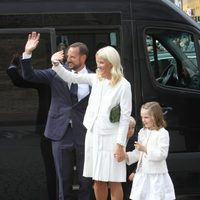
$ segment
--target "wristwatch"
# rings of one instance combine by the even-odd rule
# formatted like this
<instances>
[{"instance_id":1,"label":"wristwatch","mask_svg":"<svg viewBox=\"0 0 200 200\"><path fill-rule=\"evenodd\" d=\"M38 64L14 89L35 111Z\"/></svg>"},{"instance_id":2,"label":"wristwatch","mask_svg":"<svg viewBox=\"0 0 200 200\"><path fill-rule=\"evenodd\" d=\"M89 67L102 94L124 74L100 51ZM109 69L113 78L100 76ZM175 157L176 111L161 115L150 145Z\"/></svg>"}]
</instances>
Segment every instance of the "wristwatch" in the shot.
<instances>
[{"instance_id":1,"label":"wristwatch","mask_svg":"<svg viewBox=\"0 0 200 200\"><path fill-rule=\"evenodd\" d=\"M58 66L59 64L59 62L52 62L53 67L54 66Z\"/></svg>"}]
</instances>

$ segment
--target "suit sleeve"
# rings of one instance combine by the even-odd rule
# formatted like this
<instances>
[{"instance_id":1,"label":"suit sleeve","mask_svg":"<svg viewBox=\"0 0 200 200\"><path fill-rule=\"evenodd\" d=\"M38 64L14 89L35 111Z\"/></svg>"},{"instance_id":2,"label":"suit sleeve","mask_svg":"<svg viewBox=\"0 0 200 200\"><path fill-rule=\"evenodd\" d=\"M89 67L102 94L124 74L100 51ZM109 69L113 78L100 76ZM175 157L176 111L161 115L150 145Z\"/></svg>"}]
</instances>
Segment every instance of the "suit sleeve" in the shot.
<instances>
[{"instance_id":1,"label":"suit sleeve","mask_svg":"<svg viewBox=\"0 0 200 200\"><path fill-rule=\"evenodd\" d=\"M23 79L22 75L21 75L16 67L12 67L14 68L8 68L6 71L13 84L18 87L25 88L32 88L36 89L38 88L38 84L27 81Z\"/></svg>"},{"instance_id":2,"label":"suit sleeve","mask_svg":"<svg viewBox=\"0 0 200 200\"><path fill-rule=\"evenodd\" d=\"M27 59L21 59L20 62L22 70L22 75L24 79L31 82L40 83L49 84L55 74L52 69L45 69L37 70L33 69L32 65L31 58Z\"/></svg>"}]
</instances>

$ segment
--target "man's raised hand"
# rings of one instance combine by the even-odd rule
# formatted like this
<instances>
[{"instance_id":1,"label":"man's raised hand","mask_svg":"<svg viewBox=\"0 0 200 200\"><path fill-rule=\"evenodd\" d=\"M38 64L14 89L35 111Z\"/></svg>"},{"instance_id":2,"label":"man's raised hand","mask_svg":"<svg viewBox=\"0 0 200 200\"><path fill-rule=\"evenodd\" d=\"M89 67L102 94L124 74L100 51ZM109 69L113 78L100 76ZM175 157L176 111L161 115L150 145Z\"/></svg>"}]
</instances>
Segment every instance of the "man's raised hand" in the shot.
<instances>
[{"instance_id":1,"label":"man's raised hand","mask_svg":"<svg viewBox=\"0 0 200 200\"><path fill-rule=\"evenodd\" d=\"M32 54L33 50L36 49L37 46L39 42L40 37L40 33L34 32L32 32L32 33L28 35L28 39L26 44L25 47L25 53L28 54Z\"/></svg>"}]
</instances>

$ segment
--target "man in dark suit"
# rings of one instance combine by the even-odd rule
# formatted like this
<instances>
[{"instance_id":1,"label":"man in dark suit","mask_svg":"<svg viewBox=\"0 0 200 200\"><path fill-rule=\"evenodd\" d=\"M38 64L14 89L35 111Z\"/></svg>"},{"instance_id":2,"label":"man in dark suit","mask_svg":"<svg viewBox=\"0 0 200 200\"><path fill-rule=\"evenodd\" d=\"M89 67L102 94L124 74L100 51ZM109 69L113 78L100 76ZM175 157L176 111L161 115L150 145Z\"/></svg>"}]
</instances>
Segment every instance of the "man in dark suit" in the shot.
<instances>
[{"instance_id":1,"label":"man in dark suit","mask_svg":"<svg viewBox=\"0 0 200 200\"><path fill-rule=\"evenodd\" d=\"M43 70L34 70L31 65L31 61L32 53L36 48L39 42L40 34L33 31L28 37L27 41L21 62L24 79L34 82L47 83L51 89L51 102L45 132L46 137L52 140L52 148L58 181L59 195L59 200L73 200L73 194L72 190L73 180L73 170L75 164L79 183L79 187L78 200L89 200L91 196L92 180L82 176L84 160L84 146L86 130L82 123L86 108L88 103L88 99L90 91L90 87L85 84L79 84L78 87L77 102L74 101L70 92L70 86L59 77L51 68ZM77 73L88 73L85 64L88 54L88 49L85 44L78 42L79 43L74 43L68 47L67 54L67 64L70 70Z\"/></svg>"},{"instance_id":2,"label":"man in dark suit","mask_svg":"<svg viewBox=\"0 0 200 200\"><path fill-rule=\"evenodd\" d=\"M32 88L37 90L38 92L38 98L39 100L37 116L36 121L36 126L35 133L41 135L40 140L40 144L41 152L44 163L45 170L47 182L47 186L48 198L50 200L55 200L56 198L56 175L53 157L52 155L52 151L51 140L45 137L44 134L44 130L47 118L47 116L50 104L50 89L48 85L43 84L39 83L35 83L24 80L21 75L18 68L20 63L19 64L20 57L18 54L14 54L9 66L6 71L11 80L15 86L22 88Z\"/></svg>"}]
</instances>

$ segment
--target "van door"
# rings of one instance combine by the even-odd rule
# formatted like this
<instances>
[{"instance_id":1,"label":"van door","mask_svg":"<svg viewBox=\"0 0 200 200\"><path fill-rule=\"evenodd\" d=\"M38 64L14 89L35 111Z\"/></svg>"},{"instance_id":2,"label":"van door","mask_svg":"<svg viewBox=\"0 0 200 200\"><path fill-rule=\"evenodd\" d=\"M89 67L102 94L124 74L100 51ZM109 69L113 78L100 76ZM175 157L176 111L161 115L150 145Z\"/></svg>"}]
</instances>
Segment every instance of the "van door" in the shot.
<instances>
[{"instance_id":1,"label":"van door","mask_svg":"<svg viewBox=\"0 0 200 200\"><path fill-rule=\"evenodd\" d=\"M33 66L43 68L50 66L50 58L53 51L55 51L55 33L54 29L0 29L0 46L1 50L0 69L0 145L0 166L1 170L0 177L0 186L1 190L0 195L0 199L31 199L43 199L47 199L46 184L46 180L43 161L41 156L40 143L40 135L37 134L39 129L43 128L44 124L43 123L44 108L47 107L50 97L44 89L41 93L44 97L41 103L42 111L38 110L39 103L38 94L39 93L36 88L30 88L27 86L11 80L7 73L7 69L14 54L17 53L21 55L23 52L29 32L37 31L43 34L36 52L34 52ZM18 72L21 77L21 70L19 67Z\"/></svg>"},{"instance_id":2,"label":"van door","mask_svg":"<svg viewBox=\"0 0 200 200\"><path fill-rule=\"evenodd\" d=\"M153 27L145 26L144 24L138 29L139 33L143 32L143 34L138 34L138 47L140 55L140 63L141 95L141 102L152 101L158 101L161 105L163 109L168 126L167 128L170 134L170 154L168 160L168 165L177 193L185 193L193 191L195 193L199 193L200 181L200 125L198 116L200 112L200 78L199 47L199 43L198 41L200 33L187 27L183 28L166 24L165 26L155 23Z\"/></svg>"}]
</instances>

